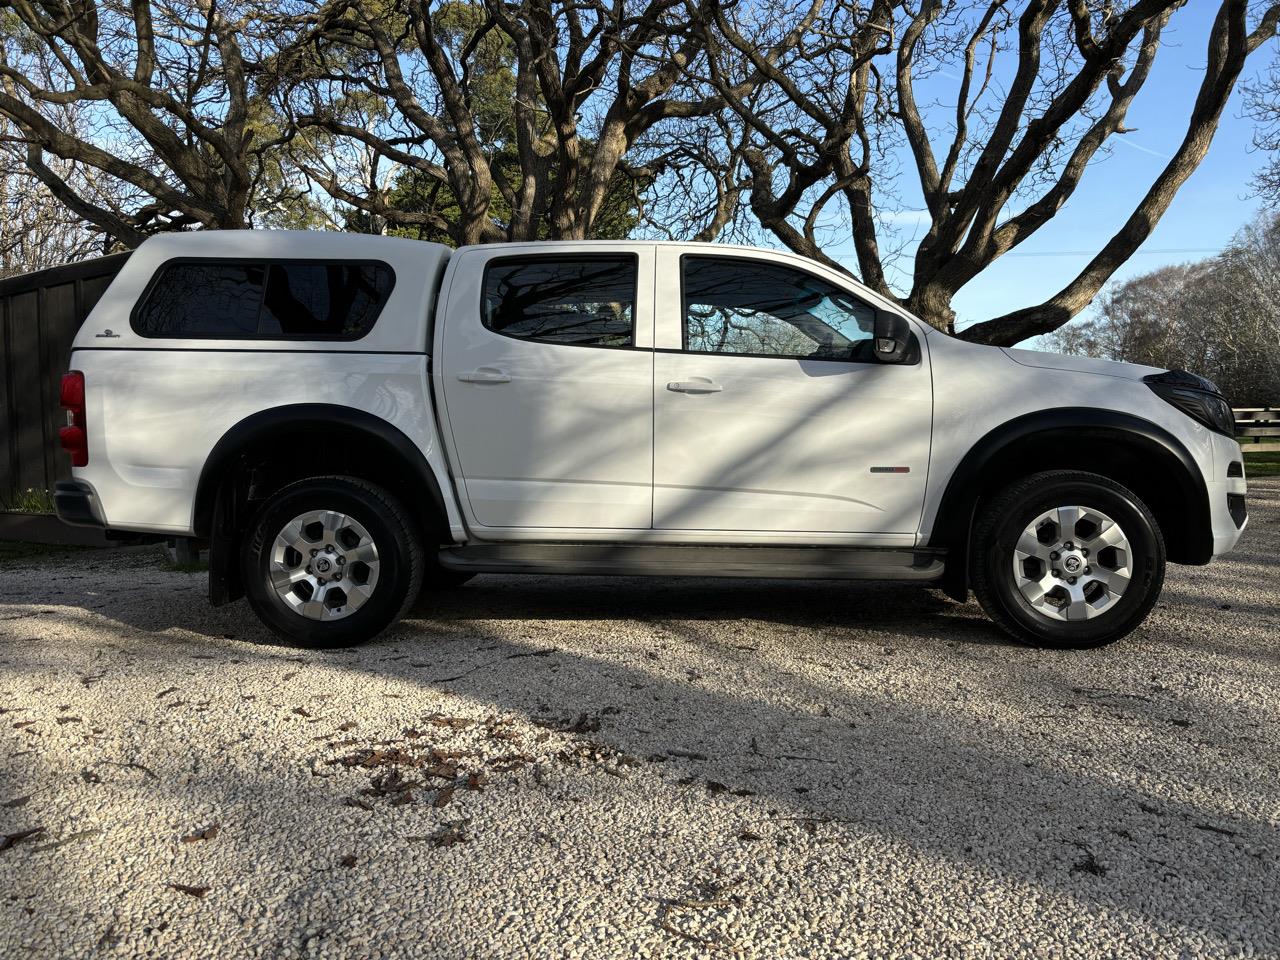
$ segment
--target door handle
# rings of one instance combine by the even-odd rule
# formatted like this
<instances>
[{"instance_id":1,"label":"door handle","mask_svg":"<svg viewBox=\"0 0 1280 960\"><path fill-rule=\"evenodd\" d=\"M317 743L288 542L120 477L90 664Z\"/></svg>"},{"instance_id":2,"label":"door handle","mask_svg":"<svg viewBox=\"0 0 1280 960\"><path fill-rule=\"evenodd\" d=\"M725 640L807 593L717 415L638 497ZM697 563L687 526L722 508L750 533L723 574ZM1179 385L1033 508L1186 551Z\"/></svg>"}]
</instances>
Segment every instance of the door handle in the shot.
<instances>
[{"instance_id":1,"label":"door handle","mask_svg":"<svg viewBox=\"0 0 1280 960\"><path fill-rule=\"evenodd\" d=\"M666 384L669 391L691 394L705 394L722 392L723 387L707 378L696 377L688 381L671 381Z\"/></svg>"},{"instance_id":2,"label":"door handle","mask_svg":"<svg viewBox=\"0 0 1280 960\"><path fill-rule=\"evenodd\" d=\"M483 384L484 383L506 383L511 381L510 376L500 369L492 367L482 367L473 371L458 374L457 379L462 382Z\"/></svg>"}]
</instances>

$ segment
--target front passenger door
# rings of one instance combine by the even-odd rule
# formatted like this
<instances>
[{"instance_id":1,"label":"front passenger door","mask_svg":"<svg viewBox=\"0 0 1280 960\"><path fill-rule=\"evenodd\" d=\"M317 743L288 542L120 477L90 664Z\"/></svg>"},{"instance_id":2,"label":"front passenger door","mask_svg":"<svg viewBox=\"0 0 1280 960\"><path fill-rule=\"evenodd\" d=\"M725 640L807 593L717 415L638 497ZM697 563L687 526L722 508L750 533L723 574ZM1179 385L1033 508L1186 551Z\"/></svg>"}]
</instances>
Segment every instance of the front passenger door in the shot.
<instances>
[{"instance_id":1,"label":"front passenger door","mask_svg":"<svg viewBox=\"0 0 1280 960\"><path fill-rule=\"evenodd\" d=\"M930 451L932 395L927 349L922 343L918 363L894 366L877 362L872 349L875 309L847 287L788 257L710 254L662 247L658 269L660 291L654 385L655 420L654 527L662 530L705 531L712 540L753 531L811 543L830 539L872 545L911 545L920 520Z\"/></svg>"}]
</instances>

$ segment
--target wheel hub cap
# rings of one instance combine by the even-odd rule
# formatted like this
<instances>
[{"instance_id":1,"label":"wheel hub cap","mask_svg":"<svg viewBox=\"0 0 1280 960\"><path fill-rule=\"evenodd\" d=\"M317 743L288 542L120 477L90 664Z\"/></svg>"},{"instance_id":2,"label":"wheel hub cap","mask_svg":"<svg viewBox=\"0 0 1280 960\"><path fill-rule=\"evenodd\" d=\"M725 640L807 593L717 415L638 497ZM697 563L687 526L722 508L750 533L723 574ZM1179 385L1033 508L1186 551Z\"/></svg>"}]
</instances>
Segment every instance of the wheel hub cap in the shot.
<instances>
[{"instance_id":1,"label":"wheel hub cap","mask_svg":"<svg viewBox=\"0 0 1280 960\"><path fill-rule=\"evenodd\" d=\"M1101 511L1081 506L1061 506L1042 513L1026 526L1014 548L1013 565L1014 585L1037 613L1051 620L1072 621L1093 618L1112 608L1126 590L1132 575L1130 542L1119 524Z\"/></svg>"},{"instance_id":2,"label":"wheel hub cap","mask_svg":"<svg viewBox=\"0 0 1280 960\"><path fill-rule=\"evenodd\" d=\"M338 511L318 510L299 515L284 526L273 541L268 568L269 581L278 598L293 611L311 620L330 621L350 616L365 604L376 587L380 565L377 548L367 530L358 521Z\"/></svg>"}]
</instances>

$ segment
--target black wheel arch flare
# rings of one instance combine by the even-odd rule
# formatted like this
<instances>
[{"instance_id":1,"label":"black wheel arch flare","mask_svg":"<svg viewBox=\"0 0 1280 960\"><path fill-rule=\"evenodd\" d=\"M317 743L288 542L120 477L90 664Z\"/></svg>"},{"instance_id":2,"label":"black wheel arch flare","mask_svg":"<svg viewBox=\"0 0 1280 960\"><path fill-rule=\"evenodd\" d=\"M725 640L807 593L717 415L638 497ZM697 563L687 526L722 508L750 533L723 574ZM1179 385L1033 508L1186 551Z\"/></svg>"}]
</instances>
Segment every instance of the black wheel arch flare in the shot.
<instances>
[{"instance_id":1,"label":"black wheel arch flare","mask_svg":"<svg viewBox=\"0 0 1280 960\"><path fill-rule=\"evenodd\" d=\"M1037 411L1009 420L992 429L968 450L948 480L926 545L947 548L947 572L942 585L954 597L966 596L969 539L978 503L1014 478L1047 469L1076 469L1108 476L1157 501L1148 503L1170 542L1170 559L1180 563L1204 564L1212 557L1213 543L1209 498L1203 474L1185 445L1168 430L1146 419L1123 412L1093 408L1071 407ZM1117 451L1125 453L1121 476L1115 476ZM1086 452L1093 446L1099 457L1091 463Z\"/></svg>"},{"instance_id":2,"label":"black wheel arch flare","mask_svg":"<svg viewBox=\"0 0 1280 960\"><path fill-rule=\"evenodd\" d=\"M283 439L303 431L339 428L362 436L388 458L381 466L385 470L390 463L407 472L406 480L419 492L416 503L407 504L419 517L426 530L432 520L441 525L448 523L445 501L437 479L421 450L400 429L375 414L336 404L305 403L275 407L252 414L229 428L213 447L202 468L194 502L193 527L196 537L207 538L210 544L210 599L214 606L238 598L242 593L237 562L239 533L245 519L234 515L238 491L233 486L244 451L259 450L276 438Z\"/></svg>"}]
</instances>

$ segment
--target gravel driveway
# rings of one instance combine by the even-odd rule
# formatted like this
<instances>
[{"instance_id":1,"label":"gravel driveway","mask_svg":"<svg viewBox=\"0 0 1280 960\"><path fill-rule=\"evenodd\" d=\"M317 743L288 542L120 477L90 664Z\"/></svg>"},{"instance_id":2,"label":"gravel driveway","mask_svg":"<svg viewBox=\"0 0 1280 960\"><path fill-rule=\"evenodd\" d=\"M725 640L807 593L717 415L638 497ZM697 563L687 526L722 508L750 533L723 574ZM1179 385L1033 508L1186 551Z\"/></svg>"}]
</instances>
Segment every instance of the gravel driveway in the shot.
<instances>
[{"instance_id":1,"label":"gravel driveway","mask_svg":"<svg viewBox=\"0 0 1280 960\"><path fill-rule=\"evenodd\" d=\"M1253 483L1251 529L1237 554L1206 568L1172 567L1162 603L1142 630L1105 651L1053 654L1010 645L976 609L910 586L482 577L363 648L316 654L275 645L241 604L213 611L204 604L204 575L170 571L152 547L5 563L0 582L0 947L3 957L144 956L497 957L1280 956L1280 480Z\"/></svg>"}]
</instances>

